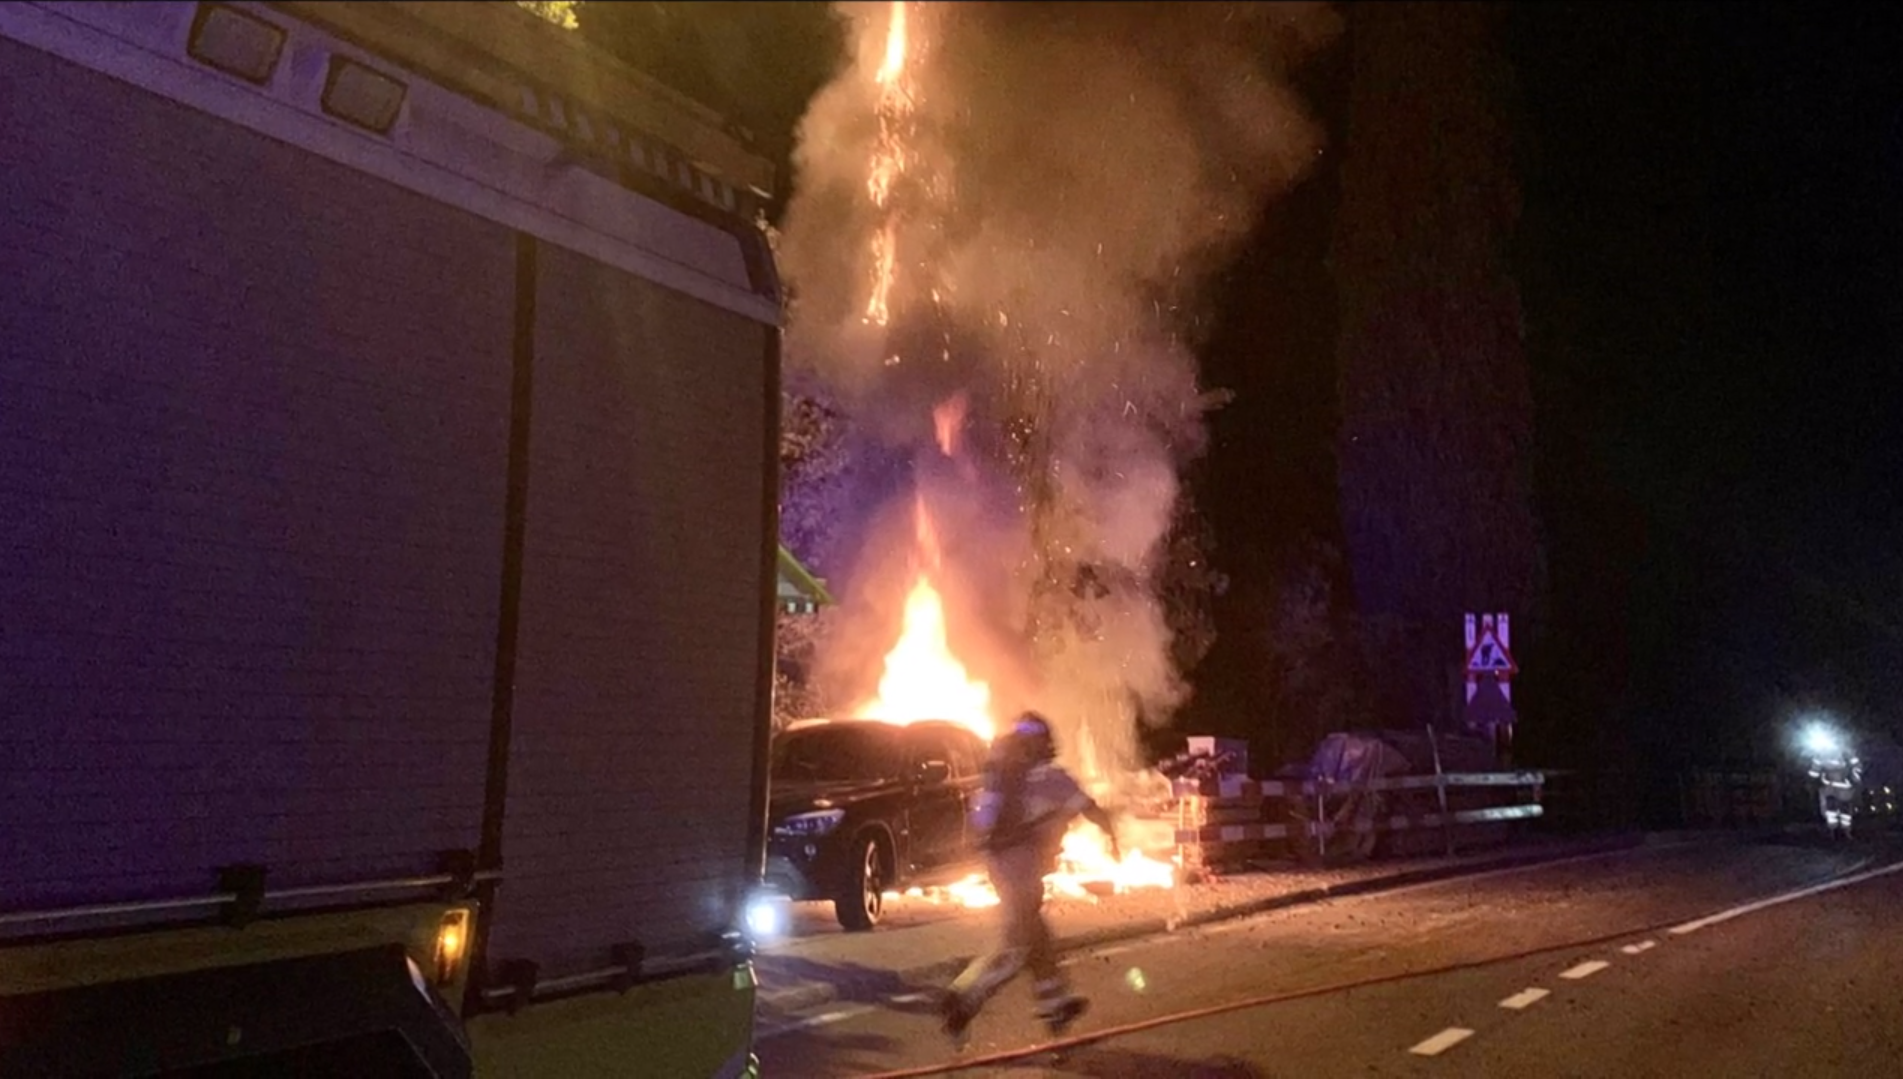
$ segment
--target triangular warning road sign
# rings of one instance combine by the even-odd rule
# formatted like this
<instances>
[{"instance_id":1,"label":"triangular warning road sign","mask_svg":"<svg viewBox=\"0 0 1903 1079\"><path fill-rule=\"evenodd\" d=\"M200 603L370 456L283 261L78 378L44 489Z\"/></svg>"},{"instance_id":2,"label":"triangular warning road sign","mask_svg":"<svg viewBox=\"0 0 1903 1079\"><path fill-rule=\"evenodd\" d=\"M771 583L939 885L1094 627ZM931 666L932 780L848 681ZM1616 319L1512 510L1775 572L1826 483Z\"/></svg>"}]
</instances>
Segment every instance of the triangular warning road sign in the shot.
<instances>
[{"instance_id":1,"label":"triangular warning road sign","mask_svg":"<svg viewBox=\"0 0 1903 1079\"><path fill-rule=\"evenodd\" d=\"M1510 653L1498 640L1493 630L1489 628L1481 633L1466 660L1466 671L1470 674L1492 674L1509 678L1518 672L1517 665Z\"/></svg>"}]
</instances>

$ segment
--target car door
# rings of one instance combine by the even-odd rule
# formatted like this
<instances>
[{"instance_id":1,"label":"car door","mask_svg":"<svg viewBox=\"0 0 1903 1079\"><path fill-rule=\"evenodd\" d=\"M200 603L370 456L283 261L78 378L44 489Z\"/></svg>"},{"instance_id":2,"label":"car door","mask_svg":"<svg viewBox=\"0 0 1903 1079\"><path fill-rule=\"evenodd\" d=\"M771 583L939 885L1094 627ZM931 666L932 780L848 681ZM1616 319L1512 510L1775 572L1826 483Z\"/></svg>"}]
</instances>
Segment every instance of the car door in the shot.
<instances>
[{"instance_id":1,"label":"car door","mask_svg":"<svg viewBox=\"0 0 1903 1079\"><path fill-rule=\"evenodd\" d=\"M948 731L949 748L952 754L953 775L952 784L957 789L961 807L958 833L954 840L948 861L975 865L981 858L975 847L976 837L970 825L970 814L983 783L983 772L988 752L987 744L975 734L962 730Z\"/></svg>"},{"instance_id":2,"label":"car door","mask_svg":"<svg viewBox=\"0 0 1903 1079\"><path fill-rule=\"evenodd\" d=\"M913 871L922 874L930 874L959 860L964 841L965 798L958 784L958 768L953 747L946 732L922 728L909 731L908 748L910 860ZM935 765L943 765L946 773L940 778L929 777L924 772Z\"/></svg>"}]
</instances>

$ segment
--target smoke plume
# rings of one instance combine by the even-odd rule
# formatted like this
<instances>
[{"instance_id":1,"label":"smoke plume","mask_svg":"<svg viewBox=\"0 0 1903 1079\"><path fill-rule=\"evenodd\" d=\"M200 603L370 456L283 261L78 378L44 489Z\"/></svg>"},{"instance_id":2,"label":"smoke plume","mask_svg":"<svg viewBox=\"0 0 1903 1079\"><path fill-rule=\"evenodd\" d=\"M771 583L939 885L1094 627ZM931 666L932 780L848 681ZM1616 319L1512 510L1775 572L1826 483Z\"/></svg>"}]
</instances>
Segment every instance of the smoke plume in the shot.
<instances>
[{"instance_id":1,"label":"smoke plume","mask_svg":"<svg viewBox=\"0 0 1903 1079\"><path fill-rule=\"evenodd\" d=\"M1160 723L1185 698L1157 586L1162 546L1179 506L1179 471L1203 449L1205 399L1191 350L1198 282L1251 228L1264 202L1298 181L1318 153L1321 135L1288 83L1291 70L1339 30L1327 4L959 3L841 3L852 28L853 62L810 105L795 158L796 190L778 246L793 299L788 361L823 380L856 424L897 451L919 454L918 489L938 514L950 586L951 643L1008 707L1038 706L1059 724L1067 759L1098 777L1134 765L1136 717ZM895 624L894 552L908 540L896 521L867 535L865 560L843 615L862 630L839 643L835 661L862 670ZM963 439L948 456L934 431L933 408L964 394ZM901 56L894 53L893 19L904 18Z\"/></svg>"}]
</instances>

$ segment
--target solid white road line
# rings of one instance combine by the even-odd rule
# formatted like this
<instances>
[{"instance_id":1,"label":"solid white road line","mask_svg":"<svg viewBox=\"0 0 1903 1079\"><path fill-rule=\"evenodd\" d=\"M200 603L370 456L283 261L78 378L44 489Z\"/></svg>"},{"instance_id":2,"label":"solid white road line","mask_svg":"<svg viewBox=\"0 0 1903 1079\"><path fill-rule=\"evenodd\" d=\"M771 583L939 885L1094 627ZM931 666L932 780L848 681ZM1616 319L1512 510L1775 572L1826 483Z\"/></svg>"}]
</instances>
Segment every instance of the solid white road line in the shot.
<instances>
[{"instance_id":1,"label":"solid white road line","mask_svg":"<svg viewBox=\"0 0 1903 1079\"><path fill-rule=\"evenodd\" d=\"M1410 1054L1422 1056L1436 1056L1472 1036L1474 1031L1464 1028L1450 1027L1417 1044L1409 1049Z\"/></svg>"},{"instance_id":2,"label":"solid white road line","mask_svg":"<svg viewBox=\"0 0 1903 1079\"><path fill-rule=\"evenodd\" d=\"M1675 935L1682 935L1764 909L1902 871L1903 861L1887 865L1850 876L1752 902L1671 928L1669 932Z\"/></svg>"},{"instance_id":3,"label":"solid white road line","mask_svg":"<svg viewBox=\"0 0 1903 1079\"><path fill-rule=\"evenodd\" d=\"M1650 939L1624 946L1621 950L1625 955L1637 955L1642 953L1655 947L1657 942L1654 940Z\"/></svg>"},{"instance_id":4,"label":"solid white road line","mask_svg":"<svg viewBox=\"0 0 1903 1079\"><path fill-rule=\"evenodd\" d=\"M1601 960L1593 960L1580 963L1560 973L1559 978L1570 980L1581 980L1609 967L1611 963Z\"/></svg>"},{"instance_id":5,"label":"solid white road line","mask_svg":"<svg viewBox=\"0 0 1903 1079\"><path fill-rule=\"evenodd\" d=\"M1635 854L1671 849L1667 847L1634 846L1570 855L1547 860L1509 866L1468 874L1404 885L1394 888L1363 893L1329 897L1329 902L1342 901L1359 898L1374 899L1404 895L1418 891L1480 882L1500 877L1525 874L1586 862L1612 859Z\"/></svg>"},{"instance_id":6,"label":"solid white road line","mask_svg":"<svg viewBox=\"0 0 1903 1079\"><path fill-rule=\"evenodd\" d=\"M1522 991L1499 1001L1499 1007L1512 1010L1522 1010L1550 995L1550 991L1544 988L1532 987Z\"/></svg>"}]
</instances>

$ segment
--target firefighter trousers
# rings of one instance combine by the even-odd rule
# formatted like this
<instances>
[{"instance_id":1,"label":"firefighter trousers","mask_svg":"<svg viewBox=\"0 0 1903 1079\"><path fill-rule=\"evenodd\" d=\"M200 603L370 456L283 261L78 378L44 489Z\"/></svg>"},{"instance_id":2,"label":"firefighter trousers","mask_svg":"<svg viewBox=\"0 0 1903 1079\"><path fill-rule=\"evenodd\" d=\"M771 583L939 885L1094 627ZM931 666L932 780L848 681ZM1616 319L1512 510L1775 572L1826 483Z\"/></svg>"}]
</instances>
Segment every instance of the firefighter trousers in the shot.
<instances>
[{"instance_id":1,"label":"firefighter trousers","mask_svg":"<svg viewBox=\"0 0 1903 1079\"><path fill-rule=\"evenodd\" d=\"M1049 1014L1070 998L1059 968L1054 940L1042 911L1044 888L1041 860L1006 850L991 860L991 880L1000 900L1001 944L997 949L973 961L952 984L951 989L967 1014L974 1014L1018 974L1028 969L1034 980L1034 990L1040 1014Z\"/></svg>"}]
</instances>

